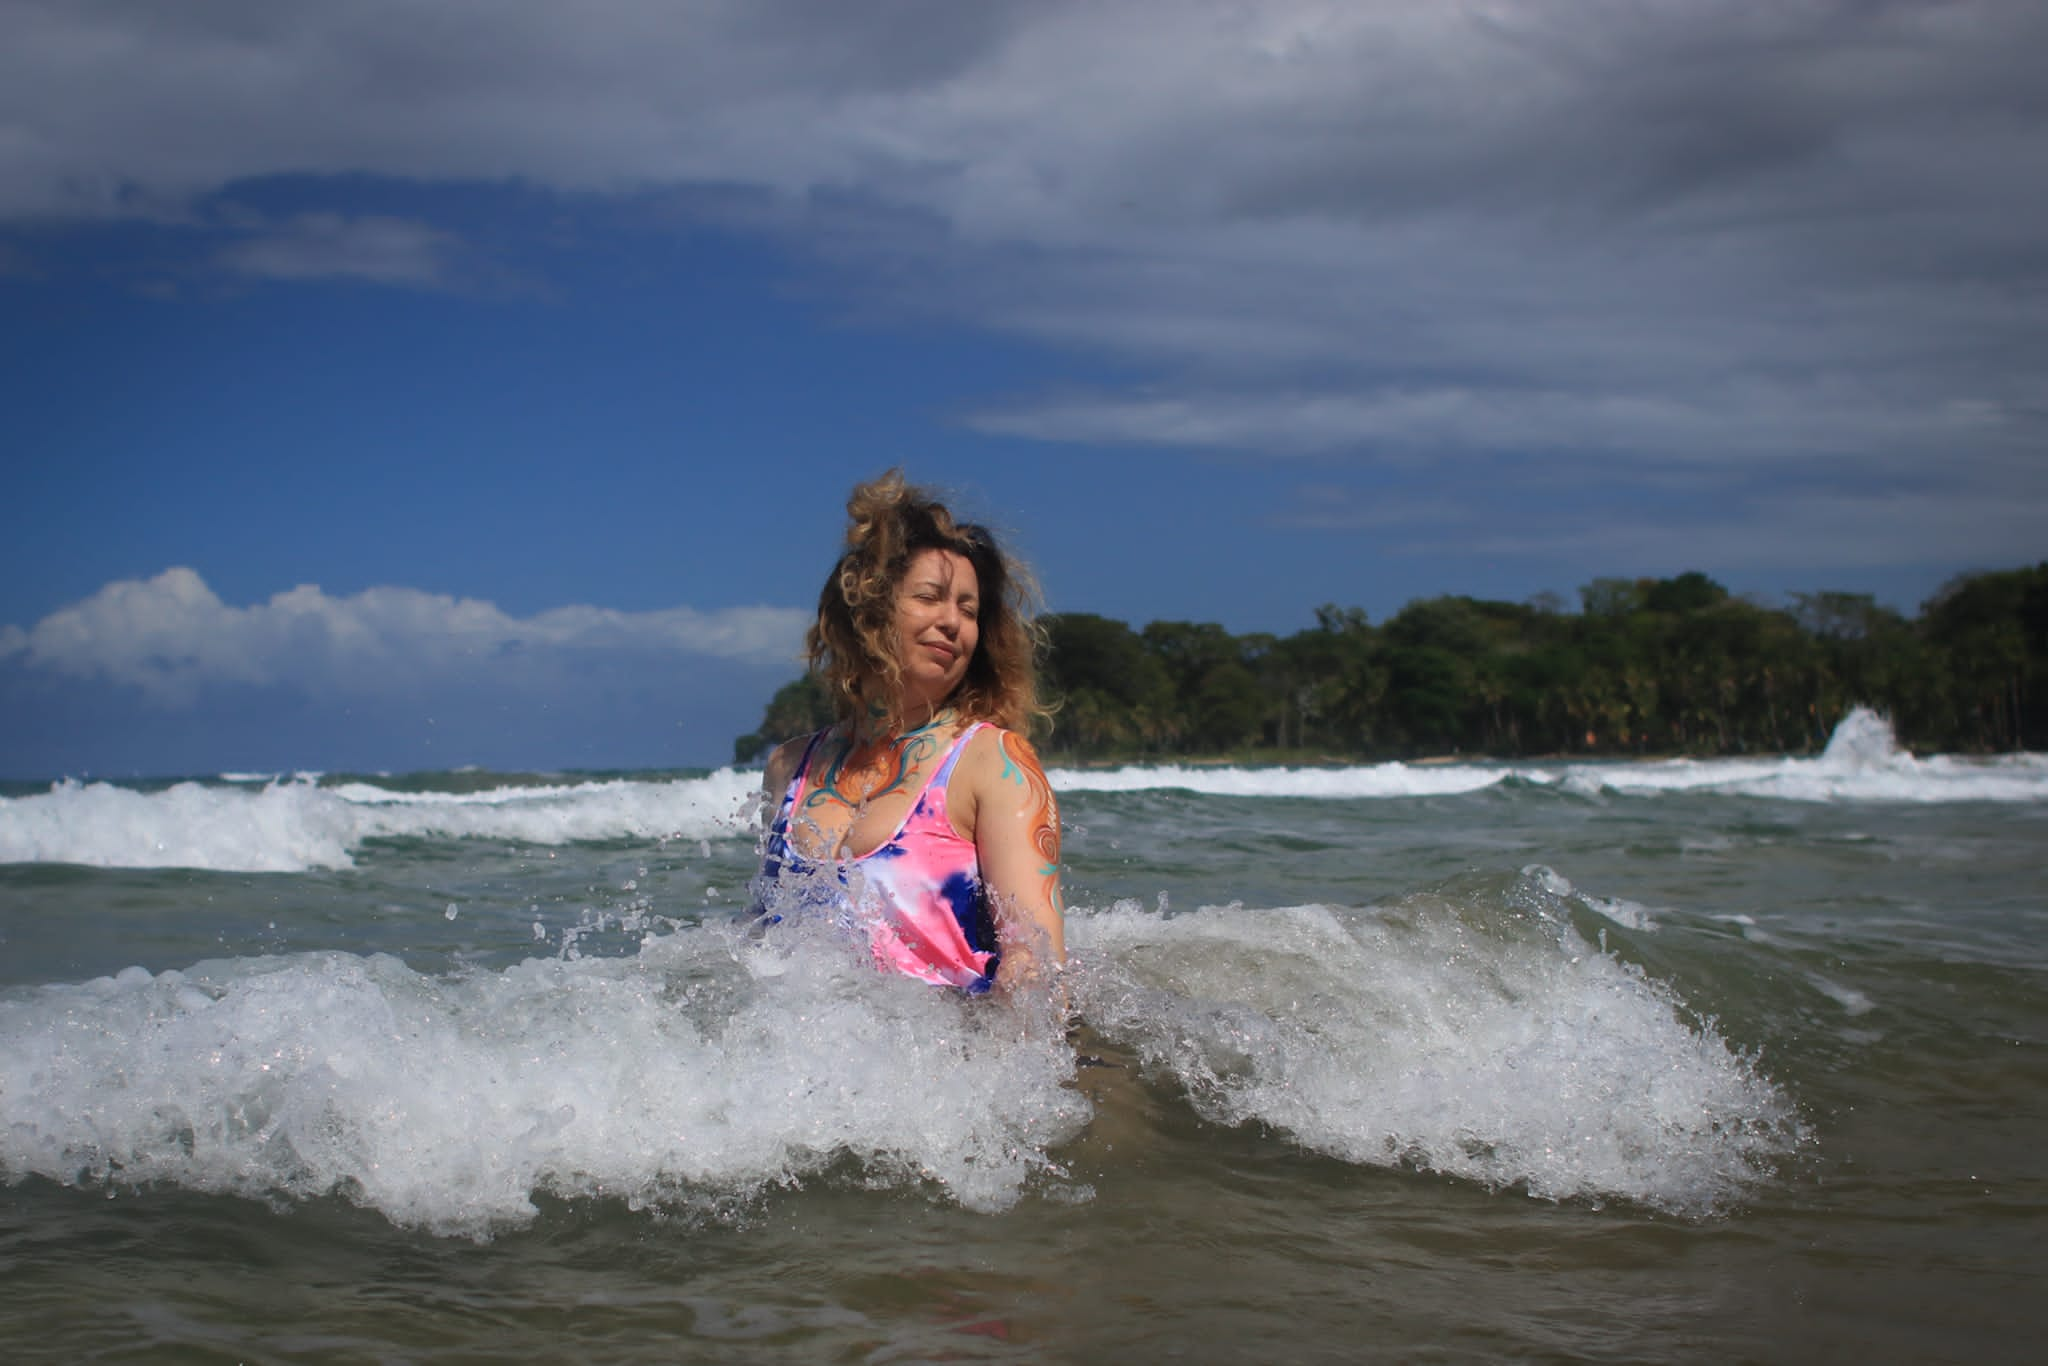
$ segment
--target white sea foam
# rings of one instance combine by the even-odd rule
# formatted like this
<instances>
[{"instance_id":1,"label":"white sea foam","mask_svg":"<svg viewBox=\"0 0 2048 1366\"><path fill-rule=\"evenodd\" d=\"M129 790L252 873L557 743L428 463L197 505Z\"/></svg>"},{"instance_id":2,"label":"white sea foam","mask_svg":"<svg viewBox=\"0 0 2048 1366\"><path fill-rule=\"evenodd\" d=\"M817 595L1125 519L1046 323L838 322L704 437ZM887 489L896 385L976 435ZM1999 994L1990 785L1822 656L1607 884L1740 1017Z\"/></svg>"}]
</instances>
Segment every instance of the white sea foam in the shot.
<instances>
[{"instance_id":1,"label":"white sea foam","mask_svg":"<svg viewBox=\"0 0 2048 1366\"><path fill-rule=\"evenodd\" d=\"M1574 765L1567 775L1567 787L1632 795L1697 792L1815 802L1941 803L1970 801L2027 802L2048 800L2048 755L2019 754L1978 761L1938 755L1921 761L1899 748L1888 722L1872 711L1858 707L1838 724L1821 756L1812 759L1716 760Z\"/></svg>"},{"instance_id":2,"label":"white sea foam","mask_svg":"<svg viewBox=\"0 0 2048 1366\"><path fill-rule=\"evenodd\" d=\"M758 789L759 773L726 769L700 779L633 779L498 787L469 792L401 791L365 781L322 787L307 776L255 785L241 773L228 785L186 783L149 794L107 783L61 782L45 794L0 799L0 862L60 862L112 867L186 867L230 871L292 871L349 867L365 841L378 838L499 839L543 846L612 839L727 838L753 833L736 815ZM2025 754L1985 760L1913 756L1898 750L1883 719L1861 710L1844 720L1823 756L1810 759L1663 761L1553 765L1385 764L1347 768L1140 767L1053 770L1052 782L1062 793L1178 790L1238 798L1391 799L1470 793L1514 780L1596 796L1650 797L1686 793L1752 796L1816 802L2048 802L2048 756Z\"/></svg>"},{"instance_id":3,"label":"white sea foam","mask_svg":"<svg viewBox=\"0 0 2048 1366\"><path fill-rule=\"evenodd\" d=\"M1520 871L1538 890L1560 900L1569 898L1624 928L1645 932L1656 932L1657 926L1650 908L1624 898L1606 898L1580 892L1570 881L1549 867L1539 864L1526 866Z\"/></svg>"},{"instance_id":4,"label":"white sea foam","mask_svg":"<svg viewBox=\"0 0 2048 1366\"><path fill-rule=\"evenodd\" d=\"M1624 898L1611 898L1586 896L1581 898L1587 906L1622 927L1641 932L1655 932L1658 927L1651 908Z\"/></svg>"},{"instance_id":5,"label":"white sea foam","mask_svg":"<svg viewBox=\"0 0 2048 1366\"><path fill-rule=\"evenodd\" d=\"M1807 973L1807 979L1816 989L1838 1004L1849 1016L1854 1017L1866 1014L1874 1008L1874 1003L1866 994L1853 988L1844 986L1816 973Z\"/></svg>"},{"instance_id":6,"label":"white sea foam","mask_svg":"<svg viewBox=\"0 0 2048 1366\"><path fill-rule=\"evenodd\" d=\"M1705 1214L1738 1199L1800 1140L1791 1105L1752 1062L1691 1018L1668 988L1583 940L1571 927L1567 908L1538 872L1524 881L1512 912L1423 895L1375 912L1340 912L1318 906L1250 912L1224 907L1168 918L1130 904L1074 922L1069 938L1083 953L1083 1009L1107 1029L1130 1036L1151 1066L1172 1075L1212 1121L1270 1125L1312 1149L1353 1163L1417 1166L1547 1198L1627 1199L1683 1214Z\"/></svg>"},{"instance_id":7,"label":"white sea foam","mask_svg":"<svg viewBox=\"0 0 2048 1366\"><path fill-rule=\"evenodd\" d=\"M1387 763L1362 767L1254 768L1219 766L1127 766L1111 769L1056 769L1048 775L1058 791L1120 792L1173 789L1218 796L1258 797L1387 798L1465 793L1493 786L1518 771L1508 767L1447 764L1415 765ZM1555 775L1524 773L1536 781L1553 782Z\"/></svg>"},{"instance_id":8,"label":"white sea foam","mask_svg":"<svg viewBox=\"0 0 2048 1366\"><path fill-rule=\"evenodd\" d=\"M117 1189L151 1182L280 1201L341 1195L407 1226L480 1237L533 1218L535 1194L620 1200L635 1208L717 1212L783 1187L820 1182L920 1190L975 1210L1001 1210L1032 1193L1083 1200L1061 1157L1091 1117L1064 1039L1007 1002L954 995L881 971L831 926L789 923L752 937L726 924L647 938L633 958L533 959L502 970L424 976L392 957L328 953L229 960L0 993L0 1175ZM1755 1065L1687 1015L1672 991L1579 938L1562 899L1532 875L1502 898L1416 897L1376 911L1213 908L1173 917L1131 903L1072 918L1075 1003L1108 1041L1139 1056L1152 1085L1179 1089L1214 1124L1255 1122L1340 1161L1430 1169L1551 1199L1627 1200L1694 1216L1737 1202L1800 1137L1788 1102Z\"/></svg>"},{"instance_id":9,"label":"white sea foam","mask_svg":"<svg viewBox=\"0 0 2048 1366\"><path fill-rule=\"evenodd\" d=\"M696 928L648 941L634 959L532 960L502 971L424 977L393 958L332 953L211 962L153 975L139 968L82 984L19 989L0 997L0 1175L115 1187L148 1182L276 1200L341 1195L405 1225L476 1237L532 1218L534 1193L621 1199L633 1206L715 1210L852 1164L862 1184L925 1188L976 1210L1005 1208L1033 1181L1061 1181L1048 1150L1080 1131L1089 1106L1068 1086L1073 1060L1056 1030L1032 1028L1017 1012L874 971L858 954L792 930L751 941L729 930Z\"/></svg>"},{"instance_id":10,"label":"white sea foam","mask_svg":"<svg viewBox=\"0 0 2048 1366\"><path fill-rule=\"evenodd\" d=\"M363 838L355 809L309 785L274 785L255 790L184 783L149 794L106 783L64 782L54 785L47 794L0 800L0 862L51 862L113 867L179 867L258 872L287 872L350 866L350 852Z\"/></svg>"},{"instance_id":11,"label":"white sea foam","mask_svg":"<svg viewBox=\"0 0 2048 1366\"><path fill-rule=\"evenodd\" d=\"M48 793L0 800L0 862L60 862L106 867L175 867L254 872L288 872L349 867L365 840L380 838L490 838L543 846L604 839L725 838L752 831L737 815L758 787L758 776L725 769L703 778L652 782L626 780L498 789L465 794L397 792L365 783L326 788L304 781L225 787L188 782L148 794L107 783L58 782Z\"/></svg>"},{"instance_id":12,"label":"white sea foam","mask_svg":"<svg viewBox=\"0 0 2048 1366\"><path fill-rule=\"evenodd\" d=\"M1586 795L1654 796L1687 793L1752 796L1814 802L2048 802L2048 755L2020 754L1982 760L1937 756L1921 760L1899 749L1886 720L1859 707L1838 725L1822 755L1812 758L1661 760L1551 764L1390 764L1344 768L1262 768L1155 766L1057 770L1050 776L1060 792L1170 790L1237 797L1398 798L1456 794L1489 788L1512 779Z\"/></svg>"}]
</instances>

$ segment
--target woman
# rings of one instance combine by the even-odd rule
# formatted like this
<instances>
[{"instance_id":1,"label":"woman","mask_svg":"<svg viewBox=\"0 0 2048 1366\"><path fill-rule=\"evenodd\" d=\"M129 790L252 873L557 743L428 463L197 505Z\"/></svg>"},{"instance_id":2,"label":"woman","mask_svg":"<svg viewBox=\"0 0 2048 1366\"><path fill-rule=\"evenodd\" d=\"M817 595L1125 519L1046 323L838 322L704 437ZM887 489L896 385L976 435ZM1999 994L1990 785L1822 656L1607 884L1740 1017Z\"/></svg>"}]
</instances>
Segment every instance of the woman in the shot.
<instances>
[{"instance_id":1,"label":"woman","mask_svg":"<svg viewBox=\"0 0 2048 1366\"><path fill-rule=\"evenodd\" d=\"M1043 712L1035 691L1039 630L1028 614L1029 581L1021 567L1008 563L985 528L956 522L943 504L893 471L852 491L845 550L825 584L807 642L810 664L825 680L839 718L833 726L778 747L765 767L764 794L774 812L756 899L770 917L821 910L864 933L879 963L912 976L972 992L1049 983L1064 960L1057 806L1040 764L1021 731Z\"/></svg>"}]
</instances>

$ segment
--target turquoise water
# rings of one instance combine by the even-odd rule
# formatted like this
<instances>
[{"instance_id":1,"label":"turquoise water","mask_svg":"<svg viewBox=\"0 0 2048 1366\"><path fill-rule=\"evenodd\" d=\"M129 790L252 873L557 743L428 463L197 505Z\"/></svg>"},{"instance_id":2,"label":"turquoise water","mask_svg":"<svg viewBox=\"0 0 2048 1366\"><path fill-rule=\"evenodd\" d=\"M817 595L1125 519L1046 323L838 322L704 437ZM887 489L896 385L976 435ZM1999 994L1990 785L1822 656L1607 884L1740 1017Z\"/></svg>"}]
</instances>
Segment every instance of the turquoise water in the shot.
<instances>
[{"instance_id":1,"label":"turquoise water","mask_svg":"<svg viewBox=\"0 0 2048 1366\"><path fill-rule=\"evenodd\" d=\"M460 775L15 789L0 801L0 1337L14 1360L367 1361L1419 1360L2033 1360L2048 1230L2048 761L1909 759L1861 720L1819 761L1056 773L1063 792L1079 1049L1029 1014L879 976L823 926L747 927L749 774Z\"/></svg>"}]
</instances>

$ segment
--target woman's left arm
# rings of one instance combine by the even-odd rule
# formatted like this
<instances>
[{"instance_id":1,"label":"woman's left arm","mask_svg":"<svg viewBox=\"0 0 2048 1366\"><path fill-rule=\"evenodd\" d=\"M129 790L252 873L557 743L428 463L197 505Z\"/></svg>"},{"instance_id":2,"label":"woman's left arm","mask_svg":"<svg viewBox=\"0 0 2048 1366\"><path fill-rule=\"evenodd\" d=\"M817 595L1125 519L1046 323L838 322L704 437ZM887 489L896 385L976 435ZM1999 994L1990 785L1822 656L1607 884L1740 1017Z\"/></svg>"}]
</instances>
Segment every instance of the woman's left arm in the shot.
<instances>
[{"instance_id":1,"label":"woman's left arm","mask_svg":"<svg viewBox=\"0 0 2048 1366\"><path fill-rule=\"evenodd\" d=\"M1061 842L1057 803L1035 752L1023 736L992 727L994 744L972 766L975 778L974 837L984 886L990 896L1002 948L996 983L1005 989L1051 976L1066 959L1059 869Z\"/></svg>"}]
</instances>

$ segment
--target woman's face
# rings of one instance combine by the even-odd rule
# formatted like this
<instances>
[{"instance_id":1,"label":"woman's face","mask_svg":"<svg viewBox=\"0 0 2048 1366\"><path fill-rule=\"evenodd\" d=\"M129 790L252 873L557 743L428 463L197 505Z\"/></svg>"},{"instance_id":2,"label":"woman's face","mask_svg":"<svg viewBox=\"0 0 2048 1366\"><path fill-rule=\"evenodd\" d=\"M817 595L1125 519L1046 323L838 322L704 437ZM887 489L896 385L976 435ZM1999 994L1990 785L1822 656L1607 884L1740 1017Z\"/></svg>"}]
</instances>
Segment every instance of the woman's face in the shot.
<instances>
[{"instance_id":1,"label":"woman's face","mask_svg":"<svg viewBox=\"0 0 2048 1366\"><path fill-rule=\"evenodd\" d=\"M976 572L969 558L948 550L928 548L914 555L898 588L895 603L895 643L902 669L905 699L913 709L937 709L953 694L964 678L978 643L979 586Z\"/></svg>"}]
</instances>

